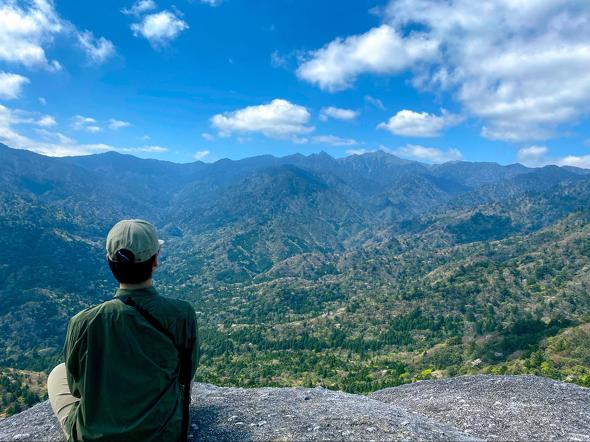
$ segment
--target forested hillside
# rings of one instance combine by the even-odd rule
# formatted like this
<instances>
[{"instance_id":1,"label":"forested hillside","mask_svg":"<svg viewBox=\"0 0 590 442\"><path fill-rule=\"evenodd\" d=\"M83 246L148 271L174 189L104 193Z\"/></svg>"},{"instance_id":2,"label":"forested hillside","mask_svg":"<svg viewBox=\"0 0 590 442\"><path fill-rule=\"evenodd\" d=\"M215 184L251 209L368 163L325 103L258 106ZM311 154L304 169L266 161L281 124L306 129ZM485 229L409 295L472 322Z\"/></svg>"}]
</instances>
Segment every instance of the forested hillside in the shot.
<instances>
[{"instance_id":1,"label":"forested hillside","mask_svg":"<svg viewBox=\"0 0 590 442\"><path fill-rule=\"evenodd\" d=\"M458 162L430 165L403 160L383 152L334 159L326 154L277 158L270 156L212 163L175 164L111 153L82 157L50 158L0 145L0 366L48 372L60 359L67 318L82 308L110 298L116 285L104 260L104 237L113 223L122 218L139 217L154 221L166 243L155 282L163 295L190 300L198 312L203 353L197 379L219 385L249 386L314 385L362 393L415 380L469 373L533 373L590 386L590 234L590 175L584 169Z\"/></svg>"}]
</instances>

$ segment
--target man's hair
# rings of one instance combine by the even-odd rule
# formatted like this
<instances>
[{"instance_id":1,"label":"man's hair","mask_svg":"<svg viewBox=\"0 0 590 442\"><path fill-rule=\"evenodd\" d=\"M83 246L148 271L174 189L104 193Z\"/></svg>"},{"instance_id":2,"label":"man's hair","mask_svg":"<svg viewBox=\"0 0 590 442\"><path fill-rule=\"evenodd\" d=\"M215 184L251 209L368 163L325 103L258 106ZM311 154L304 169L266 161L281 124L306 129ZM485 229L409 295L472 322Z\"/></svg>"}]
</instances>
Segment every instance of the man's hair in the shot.
<instances>
[{"instance_id":1,"label":"man's hair","mask_svg":"<svg viewBox=\"0 0 590 442\"><path fill-rule=\"evenodd\" d=\"M117 261L108 260L109 266L114 276L119 283L136 284L149 280L152 276L154 259L155 261L157 255L154 255L149 259L143 262L137 263L135 261L135 255L130 251L126 249L123 249L118 251L116 255Z\"/></svg>"}]
</instances>

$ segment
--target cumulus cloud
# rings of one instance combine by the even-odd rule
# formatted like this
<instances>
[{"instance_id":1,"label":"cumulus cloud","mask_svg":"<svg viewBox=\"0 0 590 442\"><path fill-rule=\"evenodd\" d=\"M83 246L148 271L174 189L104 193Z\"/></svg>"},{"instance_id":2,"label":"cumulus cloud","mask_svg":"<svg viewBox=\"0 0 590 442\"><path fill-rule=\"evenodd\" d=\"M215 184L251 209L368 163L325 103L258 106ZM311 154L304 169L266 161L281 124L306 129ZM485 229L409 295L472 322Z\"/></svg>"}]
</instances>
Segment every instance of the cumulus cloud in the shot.
<instances>
[{"instance_id":1,"label":"cumulus cloud","mask_svg":"<svg viewBox=\"0 0 590 442\"><path fill-rule=\"evenodd\" d=\"M404 71L411 72L412 85L420 89L447 92L462 104L466 113L483 121L482 136L512 141L546 138L558 133L561 125L578 121L590 112L590 2L559 0L543 1L539 0L523 1L493 0L478 2L467 0L394 0L381 11L384 24L363 34L335 40L314 52L298 67L297 76L327 90L336 90L352 86L360 74L394 74Z\"/></svg>"},{"instance_id":2,"label":"cumulus cloud","mask_svg":"<svg viewBox=\"0 0 590 442\"><path fill-rule=\"evenodd\" d=\"M168 151L166 147L158 146L126 147L117 147L102 143L87 144L79 143L75 140L59 132L53 132L43 128L36 128L35 131L41 138L32 138L21 133L20 126L30 124L38 124L38 120L30 118L31 113L12 109L0 104L0 142L13 148L30 150L47 156L61 156L84 155L109 151L117 151L127 153L149 153L156 154Z\"/></svg>"},{"instance_id":3,"label":"cumulus cloud","mask_svg":"<svg viewBox=\"0 0 590 442\"><path fill-rule=\"evenodd\" d=\"M319 144L327 144L335 146L351 146L360 144L356 140L347 138L344 138L332 135L319 135L312 138L313 142Z\"/></svg>"},{"instance_id":4,"label":"cumulus cloud","mask_svg":"<svg viewBox=\"0 0 590 442\"><path fill-rule=\"evenodd\" d=\"M404 136L425 137L434 137L439 136L441 132L444 128L458 124L462 120L458 116L450 114L443 110L440 116L424 112L416 112L409 110L401 110L395 115L391 117L387 123L379 123L378 128L386 130L396 135Z\"/></svg>"},{"instance_id":5,"label":"cumulus cloud","mask_svg":"<svg viewBox=\"0 0 590 442\"><path fill-rule=\"evenodd\" d=\"M18 126L24 123L29 123L32 121L28 119L23 120L21 116L22 112L16 111L7 107L0 105L0 142L14 148L25 149L46 155L53 156L60 156L79 155L102 152L109 150L114 150L112 147L104 144L79 144L67 137L45 131L48 136L50 135L55 139L48 141L44 141L33 139L21 134L18 130Z\"/></svg>"},{"instance_id":6,"label":"cumulus cloud","mask_svg":"<svg viewBox=\"0 0 590 442\"><path fill-rule=\"evenodd\" d=\"M560 158L551 156L549 149L545 146L538 146L534 145L519 149L517 153L517 161L528 167L542 167L551 164L562 166L570 166L590 169L590 155L570 155Z\"/></svg>"},{"instance_id":7,"label":"cumulus cloud","mask_svg":"<svg viewBox=\"0 0 590 442\"><path fill-rule=\"evenodd\" d=\"M194 158L199 161L201 161L210 155L210 151L206 150L202 150L204 151L198 151L194 154Z\"/></svg>"},{"instance_id":8,"label":"cumulus cloud","mask_svg":"<svg viewBox=\"0 0 590 442\"><path fill-rule=\"evenodd\" d=\"M404 38L391 25L386 24L374 28L363 34L351 36L345 39L338 38L322 48L309 54L308 59L301 64L297 70L298 77L315 84L324 90L335 91L350 88L358 76L365 73L382 74L398 73L410 67L416 62L435 58L437 54L437 42L419 35Z\"/></svg>"},{"instance_id":9,"label":"cumulus cloud","mask_svg":"<svg viewBox=\"0 0 590 442\"><path fill-rule=\"evenodd\" d=\"M588 169L590 169L590 155L577 156L573 155L569 155L559 160L558 164L562 166L570 166Z\"/></svg>"},{"instance_id":10,"label":"cumulus cloud","mask_svg":"<svg viewBox=\"0 0 590 442\"><path fill-rule=\"evenodd\" d=\"M410 144L393 151L393 153L399 156L420 161L424 161L432 163L444 163L444 162L461 160L463 158L462 154L458 149L452 148L445 151L441 149Z\"/></svg>"},{"instance_id":11,"label":"cumulus cloud","mask_svg":"<svg viewBox=\"0 0 590 442\"><path fill-rule=\"evenodd\" d=\"M254 133L260 133L270 138L287 139L297 142L307 141L299 136L312 132L314 128L306 125L310 118L310 113L305 107L291 103L283 99L274 99L270 103L247 107L234 111L215 115L210 119L212 127L218 130L220 136L229 136L235 133L241 134Z\"/></svg>"},{"instance_id":12,"label":"cumulus cloud","mask_svg":"<svg viewBox=\"0 0 590 442\"><path fill-rule=\"evenodd\" d=\"M157 9L157 4L152 0L137 0L131 7L122 9L121 11L123 14L137 16L141 15L145 13Z\"/></svg>"},{"instance_id":13,"label":"cumulus cloud","mask_svg":"<svg viewBox=\"0 0 590 442\"><path fill-rule=\"evenodd\" d=\"M9 73L4 72L0 71L0 98L7 99L15 99L19 97L22 91L23 86L29 82L28 78L17 74Z\"/></svg>"},{"instance_id":14,"label":"cumulus cloud","mask_svg":"<svg viewBox=\"0 0 590 442\"><path fill-rule=\"evenodd\" d=\"M331 106L322 108L320 112L320 120L325 121L331 118L335 119L347 121L353 120L359 116L359 112L354 110L334 107Z\"/></svg>"},{"instance_id":15,"label":"cumulus cloud","mask_svg":"<svg viewBox=\"0 0 590 442\"><path fill-rule=\"evenodd\" d=\"M89 31L85 31L78 34L78 41L80 46L85 52L90 62L96 64L101 64L115 54L115 47L113 43L103 37L97 38Z\"/></svg>"},{"instance_id":16,"label":"cumulus cloud","mask_svg":"<svg viewBox=\"0 0 590 442\"><path fill-rule=\"evenodd\" d=\"M113 130L117 130L121 128L128 127L132 124L126 121L120 120L118 120L112 118L108 120L108 127Z\"/></svg>"},{"instance_id":17,"label":"cumulus cloud","mask_svg":"<svg viewBox=\"0 0 590 442\"><path fill-rule=\"evenodd\" d=\"M517 153L517 161L524 165L531 167L537 167L546 165L548 162L547 155L549 151L547 147L543 146L533 146L535 145L519 149Z\"/></svg>"},{"instance_id":18,"label":"cumulus cloud","mask_svg":"<svg viewBox=\"0 0 590 442\"><path fill-rule=\"evenodd\" d=\"M63 31L64 25L54 8L53 3L47 0L36 0L20 7L17 3L12 1L4 2L0 5L0 60L7 62L21 64L28 67L43 67L49 69L59 69L59 63L54 60L48 60L44 47L52 42L55 36Z\"/></svg>"},{"instance_id":19,"label":"cumulus cloud","mask_svg":"<svg viewBox=\"0 0 590 442\"><path fill-rule=\"evenodd\" d=\"M10 0L0 3L0 61L22 65L29 68L43 68L50 71L59 71L62 67L58 60L49 60L46 51L58 36L65 36L76 42L87 54L90 60L95 63L103 62L114 53L114 44L103 37L95 38L90 31L79 32L73 24L61 18L55 9L53 1L49 0L36 0L28 2L18 2Z\"/></svg>"},{"instance_id":20,"label":"cumulus cloud","mask_svg":"<svg viewBox=\"0 0 590 442\"><path fill-rule=\"evenodd\" d=\"M132 23L131 28L134 35L138 37L140 36L146 38L152 46L157 47L165 45L179 36L181 32L189 28L188 24L172 12L164 10L160 12L144 16L139 23Z\"/></svg>"},{"instance_id":21,"label":"cumulus cloud","mask_svg":"<svg viewBox=\"0 0 590 442\"><path fill-rule=\"evenodd\" d=\"M41 126L42 127L51 127L56 125L57 123L54 117L53 117L49 115L45 115L43 116L37 120L37 125Z\"/></svg>"},{"instance_id":22,"label":"cumulus cloud","mask_svg":"<svg viewBox=\"0 0 590 442\"><path fill-rule=\"evenodd\" d=\"M98 123L96 119L89 117L85 117L81 115L77 115L72 118L72 127L74 130L83 131L94 133L100 132L103 129L96 123Z\"/></svg>"}]
</instances>

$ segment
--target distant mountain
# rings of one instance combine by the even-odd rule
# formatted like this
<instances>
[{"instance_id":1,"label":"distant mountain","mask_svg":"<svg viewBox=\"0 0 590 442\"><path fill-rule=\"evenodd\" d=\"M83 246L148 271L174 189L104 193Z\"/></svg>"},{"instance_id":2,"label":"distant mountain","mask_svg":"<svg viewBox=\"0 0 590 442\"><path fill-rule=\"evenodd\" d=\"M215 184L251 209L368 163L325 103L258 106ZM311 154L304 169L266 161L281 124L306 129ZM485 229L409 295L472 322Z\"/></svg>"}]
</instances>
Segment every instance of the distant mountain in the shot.
<instances>
[{"instance_id":1,"label":"distant mountain","mask_svg":"<svg viewBox=\"0 0 590 442\"><path fill-rule=\"evenodd\" d=\"M590 175L587 170L568 167L529 168L519 165L460 162L431 165L405 160L382 151L336 159L325 153L277 157L266 155L235 161L181 164L137 158L112 152L81 157L51 158L0 145L0 366L46 371L59 359L67 318L82 308L111 297L115 284L105 263L104 240L109 228L121 218L146 218L155 223L166 242L156 280L162 294L191 300L200 313L203 353L200 380L227 385L321 385L361 393L417 379L475 372L537 373L590 385L590 367L570 343L558 359L554 343L589 338L581 332L590 318L588 269L590 265Z\"/></svg>"}]
</instances>

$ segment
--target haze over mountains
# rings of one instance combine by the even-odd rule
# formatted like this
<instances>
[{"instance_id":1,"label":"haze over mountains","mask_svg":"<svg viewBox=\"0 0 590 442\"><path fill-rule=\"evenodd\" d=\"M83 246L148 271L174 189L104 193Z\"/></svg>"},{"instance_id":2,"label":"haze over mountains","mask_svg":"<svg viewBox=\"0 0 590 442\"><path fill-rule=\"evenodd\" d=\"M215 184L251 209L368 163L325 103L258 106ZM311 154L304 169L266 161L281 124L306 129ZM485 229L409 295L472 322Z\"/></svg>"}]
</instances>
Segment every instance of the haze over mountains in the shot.
<instances>
[{"instance_id":1,"label":"haze over mountains","mask_svg":"<svg viewBox=\"0 0 590 442\"><path fill-rule=\"evenodd\" d=\"M416 379L478 371L533 372L590 386L590 354L578 346L590 347L590 272L590 170L551 166L535 169L516 164L453 162L433 166L403 159L381 151L335 159L324 153L277 158L269 155L234 161L182 164L142 159L112 152L80 157L52 158L0 145L0 366L47 370L59 359L67 318L82 308L109 298L116 287L104 260L104 239L109 228L120 218L142 217L155 223L166 241L156 285L164 295L189 299L200 313L203 355L199 379L222 385L322 385L360 393Z\"/></svg>"}]
</instances>

